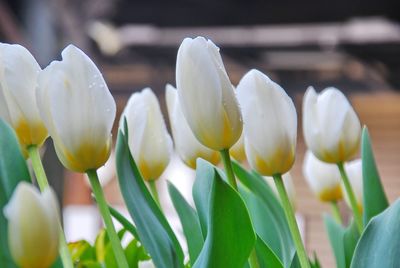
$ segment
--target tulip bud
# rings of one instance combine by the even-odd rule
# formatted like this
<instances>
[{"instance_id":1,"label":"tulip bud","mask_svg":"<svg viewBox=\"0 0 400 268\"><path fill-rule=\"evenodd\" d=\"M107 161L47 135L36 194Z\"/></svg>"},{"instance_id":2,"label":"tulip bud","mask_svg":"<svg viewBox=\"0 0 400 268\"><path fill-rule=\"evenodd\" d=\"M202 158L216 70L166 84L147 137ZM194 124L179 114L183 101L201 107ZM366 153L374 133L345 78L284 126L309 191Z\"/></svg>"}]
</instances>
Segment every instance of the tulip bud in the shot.
<instances>
[{"instance_id":1,"label":"tulip bud","mask_svg":"<svg viewBox=\"0 0 400 268\"><path fill-rule=\"evenodd\" d=\"M357 153L359 146L361 134L361 126L358 118L351 105L342 92L337 89L332 87L326 89L319 94L316 93L313 87L309 87L305 94L303 102L303 129L306 144L316 157L325 162L332 163L340 163L348 160Z\"/></svg>"},{"instance_id":2,"label":"tulip bud","mask_svg":"<svg viewBox=\"0 0 400 268\"><path fill-rule=\"evenodd\" d=\"M35 187L25 182L20 182L16 188L9 202L4 208L4 214L8 221L8 239L10 251L13 259L18 266L25 268L46 268L51 266L58 256L59 234L59 211L57 201L54 192L48 187L41 195Z\"/></svg>"},{"instance_id":3,"label":"tulip bud","mask_svg":"<svg viewBox=\"0 0 400 268\"><path fill-rule=\"evenodd\" d=\"M140 92L132 94L125 108L121 119L126 118L128 126L128 142L130 150L137 165L144 179L149 181L158 179L161 175L169 163L172 151L172 141L165 124L157 98L150 88L146 88ZM121 121L121 128L123 121Z\"/></svg>"},{"instance_id":4,"label":"tulip bud","mask_svg":"<svg viewBox=\"0 0 400 268\"><path fill-rule=\"evenodd\" d=\"M292 177L290 174L290 172L289 172L282 175L282 179L289 198L293 208L297 207L296 206L296 193L295 188ZM280 198L275 182L274 181L273 177L269 177L268 176L264 177L265 180L268 184L279 200Z\"/></svg>"},{"instance_id":5,"label":"tulip bud","mask_svg":"<svg viewBox=\"0 0 400 268\"><path fill-rule=\"evenodd\" d=\"M362 161L361 159L357 159L352 161L345 164L345 169L347 173L349 180L350 184L352 187L357 204L360 212L361 211L363 210L363 184L362 165ZM349 207L351 207L351 205L344 185L343 183L341 184L342 190L345 193L344 198Z\"/></svg>"},{"instance_id":6,"label":"tulip bud","mask_svg":"<svg viewBox=\"0 0 400 268\"><path fill-rule=\"evenodd\" d=\"M48 135L47 130L40 117L36 102L37 77L41 69L37 62L27 49L19 45L13 45L0 43L0 117L6 121L14 128L22 148L25 149L30 145L36 145L41 146Z\"/></svg>"},{"instance_id":7,"label":"tulip bud","mask_svg":"<svg viewBox=\"0 0 400 268\"><path fill-rule=\"evenodd\" d=\"M326 163L321 161L313 155L311 151L306 151L305 158L303 164L303 174L311 189L319 199L323 202L328 202L337 201L342 199L341 180L341 176L338 169L336 165Z\"/></svg>"},{"instance_id":8,"label":"tulip bud","mask_svg":"<svg viewBox=\"0 0 400 268\"><path fill-rule=\"evenodd\" d=\"M187 38L183 41L178 51L176 69L176 78L179 100L184 115L194 135L202 144L211 149L218 151L232 147L240 137L242 130L242 123L241 114L232 85L225 70L218 48L213 42L202 37L198 37L194 39Z\"/></svg>"},{"instance_id":9,"label":"tulip bud","mask_svg":"<svg viewBox=\"0 0 400 268\"><path fill-rule=\"evenodd\" d=\"M115 102L99 70L87 55L75 46L70 45L62 51L62 61L54 61L41 72L38 82L40 87L37 92L38 108L45 124L53 140L58 157L65 167L73 171L84 172L101 167L109 158L111 147L111 131L116 112Z\"/></svg>"},{"instance_id":10,"label":"tulip bud","mask_svg":"<svg viewBox=\"0 0 400 268\"><path fill-rule=\"evenodd\" d=\"M237 88L238 97L242 110L244 120L245 146L246 155L251 167L264 176L272 176L278 174L283 174L289 171L294 163L297 132L297 120L296 111L293 102L283 89L279 85L272 81L264 74L257 70L251 70L242 78Z\"/></svg>"},{"instance_id":11,"label":"tulip bud","mask_svg":"<svg viewBox=\"0 0 400 268\"><path fill-rule=\"evenodd\" d=\"M196 168L196 162L197 158L201 158L206 160L216 165L220 161L220 157L218 152L210 149L206 147L199 142L194 135L187 122L182 112L177 94L177 90L172 86L168 84L166 87L166 99L168 111L175 147L176 150L182 160L190 167L194 169Z\"/></svg>"},{"instance_id":12,"label":"tulip bud","mask_svg":"<svg viewBox=\"0 0 400 268\"><path fill-rule=\"evenodd\" d=\"M245 151L244 140L244 132L242 132L242 134L237 142L233 145L229 151L231 156L236 160L240 162L241 162L245 161L246 157Z\"/></svg>"}]
</instances>

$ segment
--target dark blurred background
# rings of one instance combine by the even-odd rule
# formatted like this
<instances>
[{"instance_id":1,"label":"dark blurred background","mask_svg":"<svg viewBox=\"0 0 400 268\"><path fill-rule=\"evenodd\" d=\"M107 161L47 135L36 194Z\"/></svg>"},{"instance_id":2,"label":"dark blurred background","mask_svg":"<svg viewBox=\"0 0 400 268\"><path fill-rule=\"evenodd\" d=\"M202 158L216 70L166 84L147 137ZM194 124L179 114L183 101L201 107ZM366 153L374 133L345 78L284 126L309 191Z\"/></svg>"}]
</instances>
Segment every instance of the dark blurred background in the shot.
<instances>
[{"instance_id":1,"label":"dark blurred background","mask_svg":"<svg viewBox=\"0 0 400 268\"><path fill-rule=\"evenodd\" d=\"M259 0L134 0L0 0L0 42L21 43L28 48L44 68L53 59L59 59L61 50L70 43L75 44L91 56L103 73L116 100L119 114L131 93L149 86L158 94L162 108L165 113L164 88L166 83L175 84L175 63L177 50L183 38L200 35L210 38L219 46L232 83L236 85L245 72L252 68L260 69L285 88L294 100L301 119L301 98L306 88L312 84L318 91L328 86L338 87L350 98L363 123L368 125L373 139L376 156L386 190L391 201L399 196L400 186L400 99L400 2L395 0L389 1L369 0L365 1L325 0L298 1L280 0L263 1ZM321 219L321 213L330 210L328 206L318 203L306 185L302 176L301 167L305 147L299 128L298 156L292 173L297 191L298 215L302 220L302 230L309 253L316 251L325 267L334 267L334 262ZM48 141L45 159L48 173L66 208L76 206L91 206L90 190L80 175L64 171L54 154L52 146ZM71 217L78 214L81 221L90 212L73 210L65 218L71 240L90 232L91 228ZM115 180L105 188L110 202L123 205L118 193L118 186ZM346 216L347 208L342 204L342 211Z\"/></svg>"}]
</instances>

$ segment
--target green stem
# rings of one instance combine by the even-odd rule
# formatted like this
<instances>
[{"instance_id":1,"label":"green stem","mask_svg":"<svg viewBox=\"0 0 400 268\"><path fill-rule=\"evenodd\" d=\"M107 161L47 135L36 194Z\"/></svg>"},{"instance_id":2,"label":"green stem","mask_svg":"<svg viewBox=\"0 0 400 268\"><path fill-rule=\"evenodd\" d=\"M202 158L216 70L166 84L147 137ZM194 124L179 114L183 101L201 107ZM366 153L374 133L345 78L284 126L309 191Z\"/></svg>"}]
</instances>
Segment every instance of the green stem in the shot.
<instances>
[{"instance_id":1,"label":"green stem","mask_svg":"<svg viewBox=\"0 0 400 268\"><path fill-rule=\"evenodd\" d=\"M156 185L156 180L149 180L148 182L150 190L151 193L154 199L160 208L161 208L159 197Z\"/></svg>"},{"instance_id":2,"label":"green stem","mask_svg":"<svg viewBox=\"0 0 400 268\"><path fill-rule=\"evenodd\" d=\"M230 156L229 149L224 149L220 151L220 152L223 162L226 174L230 185L236 190L238 190L238 189L235 177L233 172L231 160Z\"/></svg>"},{"instance_id":3,"label":"green stem","mask_svg":"<svg viewBox=\"0 0 400 268\"><path fill-rule=\"evenodd\" d=\"M29 156L31 160L36 179L38 183L39 187L42 192L49 187L49 185L47 177L40 157L39 149L36 145L32 145L27 148ZM59 222L59 235L60 239L59 244L59 252L64 268L73 268L72 258L71 257L67 244L63 229L62 228L61 222Z\"/></svg>"},{"instance_id":4,"label":"green stem","mask_svg":"<svg viewBox=\"0 0 400 268\"><path fill-rule=\"evenodd\" d=\"M47 187L48 189L49 185L45 171L41 161L39 150L37 146L36 145L32 145L27 148L29 156L30 160L31 158L32 165L35 175L37 182L42 193Z\"/></svg>"},{"instance_id":5,"label":"green stem","mask_svg":"<svg viewBox=\"0 0 400 268\"><path fill-rule=\"evenodd\" d=\"M343 224L342 220L339 207L337 201L333 201L331 202L332 214L333 216L337 222L338 223L341 225Z\"/></svg>"},{"instance_id":6,"label":"green stem","mask_svg":"<svg viewBox=\"0 0 400 268\"><path fill-rule=\"evenodd\" d=\"M350 183L346 172L343 163L338 163L337 165L339 169L346 192L350 202L351 208L353 212L354 218L357 226L360 233L362 233L363 229L363 226L361 214L358 207L354 192Z\"/></svg>"},{"instance_id":7,"label":"green stem","mask_svg":"<svg viewBox=\"0 0 400 268\"><path fill-rule=\"evenodd\" d=\"M249 260L250 268L260 268L260 266L258 262L258 258L257 257L255 248L254 247L250 255Z\"/></svg>"},{"instance_id":8,"label":"green stem","mask_svg":"<svg viewBox=\"0 0 400 268\"><path fill-rule=\"evenodd\" d=\"M229 184L238 192L238 188L234 173L233 171L232 164L230 156L229 149L224 149L220 151L220 152L223 162L225 171ZM255 248L254 247L249 257L249 263L251 268L258 268L260 267L258 261L255 250Z\"/></svg>"},{"instance_id":9,"label":"green stem","mask_svg":"<svg viewBox=\"0 0 400 268\"><path fill-rule=\"evenodd\" d=\"M282 178L281 173L273 176L276 186L280 196L281 201L287 220L297 252L301 268L310 268L308 258L301 237L298 227L293 209L286 191Z\"/></svg>"},{"instance_id":10,"label":"green stem","mask_svg":"<svg viewBox=\"0 0 400 268\"><path fill-rule=\"evenodd\" d=\"M103 191L99 182L96 170L89 170L86 172L89 178L92 188L94 194L101 214L105 225L108 236L111 242L111 246L112 246L117 263L119 268L129 268L126 258L116 231L111 218L110 211L105 198Z\"/></svg>"}]
</instances>

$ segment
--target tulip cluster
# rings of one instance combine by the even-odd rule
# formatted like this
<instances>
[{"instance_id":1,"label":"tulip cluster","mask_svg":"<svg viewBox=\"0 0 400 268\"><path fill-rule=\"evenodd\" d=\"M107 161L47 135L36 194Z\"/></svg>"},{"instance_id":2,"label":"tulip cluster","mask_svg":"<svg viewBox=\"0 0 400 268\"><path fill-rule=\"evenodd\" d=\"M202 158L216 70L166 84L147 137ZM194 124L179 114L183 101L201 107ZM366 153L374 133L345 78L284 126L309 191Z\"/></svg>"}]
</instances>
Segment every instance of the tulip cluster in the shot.
<instances>
[{"instance_id":1,"label":"tulip cluster","mask_svg":"<svg viewBox=\"0 0 400 268\"><path fill-rule=\"evenodd\" d=\"M179 158L191 168L196 169L199 157L215 165L222 160L231 190L226 192L232 196L240 195L243 185L237 185L231 156L239 162L247 161L251 168L265 179L277 196L285 215L301 267L306 268L310 265L294 215L294 187L289 173L295 161L297 134L297 115L294 103L282 87L259 70L252 69L244 75L235 89L227 74L218 48L213 42L202 37L184 39L178 51L176 66L176 87L166 84L165 96L173 138L169 134L156 96L149 87L131 95L121 117L119 127L121 137L126 137L126 142L134 163L130 167L139 171L135 176L147 183L151 193L143 196L144 200L148 195L157 205L148 207L160 213L161 207L155 182L168 166L174 146ZM5 209L9 224L9 243L14 261L22 267L50 267L57 256L59 223L53 195L49 188L38 150L49 134L52 139L59 159L66 168L76 172L87 173L97 204L102 215L118 268L127 268L128 264L115 229L96 171L104 165L109 158L112 146L111 130L116 116L116 104L99 69L85 53L73 45L67 47L61 52L62 60L53 62L42 70L28 51L21 46L0 44L0 117L8 122L14 129L23 151L31 160L43 196L26 184L20 184ZM343 196L353 211L357 226L362 230L360 219L362 208L362 177L360 159L345 164L357 154L359 148L361 128L358 117L347 99L337 88L327 88L318 95L311 86L305 93L303 104L303 128L305 141L309 150L306 154L303 166L304 175L313 191L321 201L331 203L335 208ZM257 255L254 248L249 263L257 263ZM31 246L39 236L40 242L37 248ZM26 218L35 218L30 226ZM63 260L64 266L70 268L68 261ZM64 242L61 235L60 248ZM158 214L152 220L162 217ZM24 79L20 78L22 71Z\"/></svg>"}]
</instances>

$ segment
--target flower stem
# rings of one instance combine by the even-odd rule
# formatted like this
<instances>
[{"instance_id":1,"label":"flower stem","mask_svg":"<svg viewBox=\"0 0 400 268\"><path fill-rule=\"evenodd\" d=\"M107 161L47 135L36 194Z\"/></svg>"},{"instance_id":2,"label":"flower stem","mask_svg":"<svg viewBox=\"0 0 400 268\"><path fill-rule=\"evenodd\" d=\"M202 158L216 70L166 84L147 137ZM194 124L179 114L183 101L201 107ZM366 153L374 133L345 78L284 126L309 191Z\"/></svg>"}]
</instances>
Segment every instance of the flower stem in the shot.
<instances>
[{"instance_id":1,"label":"flower stem","mask_svg":"<svg viewBox=\"0 0 400 268\"><path fill-rule=\"evenodd\" d=\"M285 188L282 178L281 173L273 176L277 189L279 193L282 205L286 216L290 231L292 235L297 252L301 268L310 268L308 258L301 237L295 217L294 212Z\"/></svg>"},{"instance_id":2,"label":"flower stem","mask_svg":"<svg viewBox=\"0 0 400 268\"><path fill-rule=\"evenodd\" d=\"M226 174L230 185L236 190L238 190L238 189L235 177L233 172L231 160L230 158L229 149L224 149L220 151L220 152L223 162Z\"/></svg>"},{"instance_id":3,"label":"flower stem","mask_svg":"<svg viewBox=\"0 0 400 268\"><path fill-rule=\"evenodd\" d=\"M229 149L224 149L220 151L220 152L223 162L225 171L229 184L238 192L238 188L234 173L233 171L232 164L230 156ZM255 248L254 247L249 257L249 263L251 268L258 268L260 267L255 250Z\"/></svg>"},{"instance_id":4,"label":"flower stem","mask_svg":"<svg viewBox=\"0 0 400 268\"><path fill-rule=\"evenodd\" d=\"M361 214L358 207L354 192L348 178L346 171L345 171L343 163L338 163L337 165L339 169L342 179L344 185L346 190L347 195L349 199L350 203L353 213L356 224L360 233L362 233L363 229L363 226Z\"/></svg>"},{"instance_id":5,"label":"flower stem","mask_svg":"<svg viewBox=\"0 0 400 268\"><path fill-rule=\"evenodd\" d=\"M94 194L101 214L105 225L108 236L111 242L111 246L112 246L117 263L119 268L127 268L129 267L119 239L117 233L113 224L109 209L105 199L103 191L99 182L98 177L96 170L89 170L86 172L89 178L92 188Z\"/></svg>"},{"instance_id":6,"label":"flower stem","mask_svg":"<svg viewBox=\"0 0 400 268\"><path fill-rule=\"evenodd\" d=\"M337 201L333 201L331 202L332 214L333 216L337 222L338 223L341 225L343 224L342 220L339 207Z\"/></svg>"},{"instance_id":7,"label":"flower stem","mask_svg":"<svg viewBox=\"0 0 400 268\"><path fill-rule=\"evenodd\" d=\"M33 169L41 192L50 186L49 185L45 171L40 157L39 149L36 145L32 145L27 148L29 156L31 160ZM67 244L63 229L62 228L61 222L59 222L59 238L60 236L59 245L59 252L61 259L64 268L73 268L72 258L71 257Z\"/></svg>"},{"instance_id":8,"label":"flower stem","mask_svg":"<svg viewBox=\"0 0 400 268\"><path fill-rule=\"evenodd\" d=\"M160 201L159 202L159 197L156 185L156 180L149 180L148 183L150 187L149 186L150 190L150 191L154 199L160 208L161 208Z\"/></svg>"}]
</instances>

